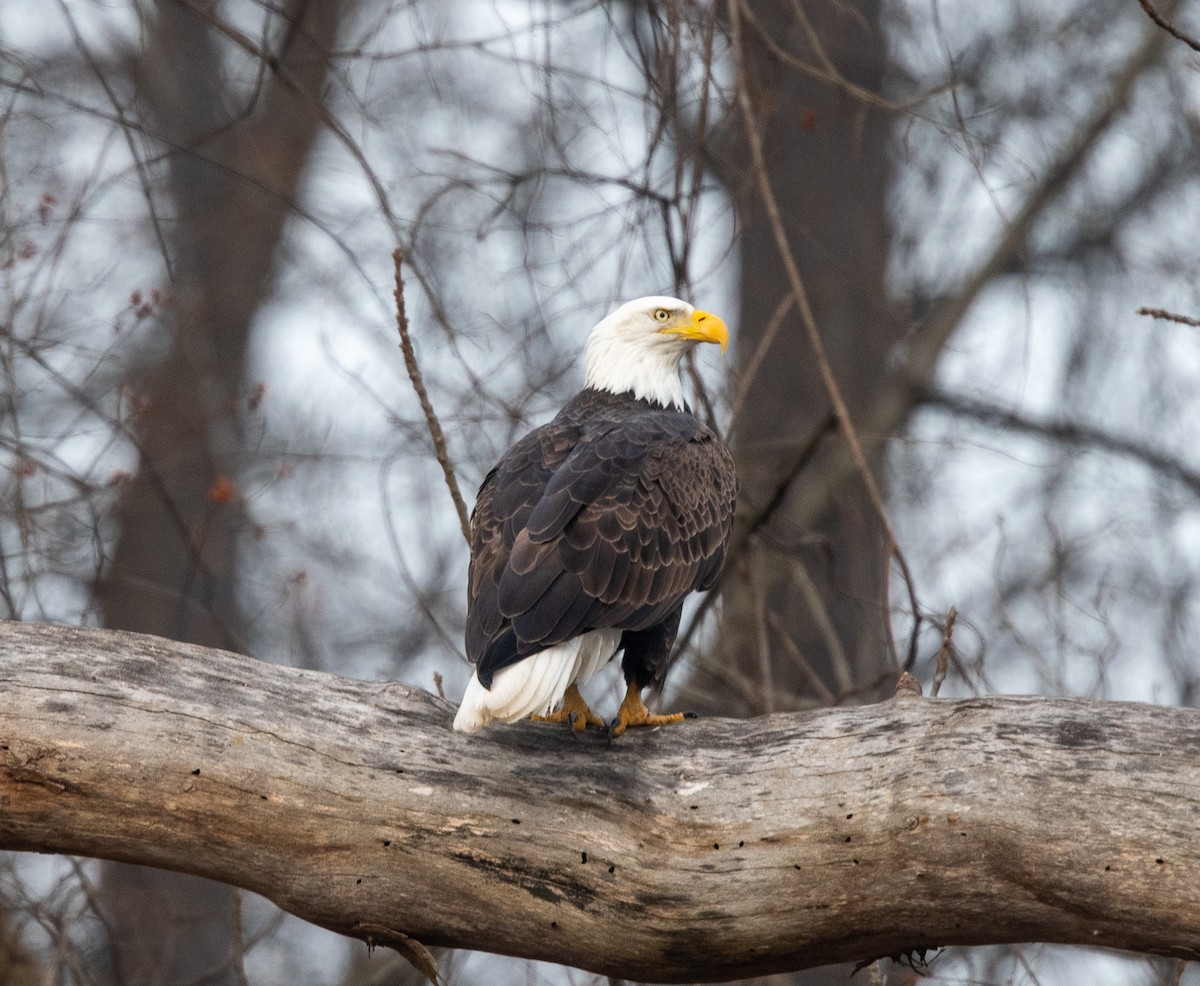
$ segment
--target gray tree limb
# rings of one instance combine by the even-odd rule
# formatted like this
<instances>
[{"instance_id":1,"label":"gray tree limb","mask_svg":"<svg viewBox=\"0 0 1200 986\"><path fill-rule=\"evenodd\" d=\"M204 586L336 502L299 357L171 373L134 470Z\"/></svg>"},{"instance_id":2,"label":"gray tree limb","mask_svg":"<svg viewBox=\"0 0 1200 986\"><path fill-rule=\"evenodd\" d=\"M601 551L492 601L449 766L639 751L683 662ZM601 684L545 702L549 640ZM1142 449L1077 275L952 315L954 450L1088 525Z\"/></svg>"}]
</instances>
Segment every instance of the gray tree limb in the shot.
<instances>
[{"instance_id":1,"label":"gray tree limb","mask_svg":"<svg viewBox=\"0 0 1200 986\"><path fill-rule=\"evenodd\" d=\"M714 719L627 735L611 746L597 733L575 739L562 729L527 723L466 738L450 731L451 706L420 690L275 666L219 651L131 633L0 623L0 848L96 856L194 873L244 887L319 925L412 954L417 942L552 960L620 977L654 981L717 980L893 954L913 947L1034 941L1090 944L1200 960L1200 710L1086 700L1003 698L950 701L905 697L873 706L735 721Z\"/></svg>"}]
</instances>

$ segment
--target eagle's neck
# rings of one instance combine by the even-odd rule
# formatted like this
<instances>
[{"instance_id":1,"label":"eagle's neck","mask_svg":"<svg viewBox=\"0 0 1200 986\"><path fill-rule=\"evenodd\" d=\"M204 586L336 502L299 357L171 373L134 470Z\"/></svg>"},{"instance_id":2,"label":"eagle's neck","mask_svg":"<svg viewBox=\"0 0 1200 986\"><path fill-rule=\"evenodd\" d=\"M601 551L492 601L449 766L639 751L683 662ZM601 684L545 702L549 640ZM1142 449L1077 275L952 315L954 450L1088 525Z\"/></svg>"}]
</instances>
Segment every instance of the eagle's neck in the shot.
<instances>
[{"instance_id":1,"label":"eagle's neck","mask_svg":"<svg viewBox=\"0 0 1200 986\"><path fill-rule=\"evenodd\" d=\"M626 341L603 334L594 334L588 341L586 356L585 387L617 394L631 393L635 397L660 406L686 410L679 364L682 353L676 346L656 345L635 348Z\"/></svg>"}]
</instances>

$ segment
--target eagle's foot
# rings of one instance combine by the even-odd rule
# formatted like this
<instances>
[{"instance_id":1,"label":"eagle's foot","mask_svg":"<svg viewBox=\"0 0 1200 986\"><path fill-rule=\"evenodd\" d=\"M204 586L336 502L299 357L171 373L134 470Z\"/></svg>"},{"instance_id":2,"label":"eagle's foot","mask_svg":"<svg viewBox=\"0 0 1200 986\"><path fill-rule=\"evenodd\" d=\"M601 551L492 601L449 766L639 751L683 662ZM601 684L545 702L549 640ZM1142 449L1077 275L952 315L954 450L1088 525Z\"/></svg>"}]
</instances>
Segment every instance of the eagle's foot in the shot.
<instances>
[{"instance_id":1,"label":"eagle's foot","mask_svg":"<svg viewBox=\"0 0 1200 986\"><path fill-rule=\"evenodd\" d=\"M561 723L568 723L573 732L582 733L588 725L604 728L607 724L590 709L575 684L571 684L564 693L562 704L559 710L543 715L533 714L530 719L538 722Z\"/></svg>"},{"instance_id":2,"label":"eagle's foot","mask_svg":"<svg viewBox=\"0 0 1200 986\"><path fill-rule=\"evenodd\" d=\"M629 726L645 726L649 727L666 725L681 722L687 718L696 718L696 714L691 712L682 712L667 714L654 714L649 712L641 699L641 688L631 681L616 717L609 727L610 738L620 736Z\"/></svg>"}]
</instances>

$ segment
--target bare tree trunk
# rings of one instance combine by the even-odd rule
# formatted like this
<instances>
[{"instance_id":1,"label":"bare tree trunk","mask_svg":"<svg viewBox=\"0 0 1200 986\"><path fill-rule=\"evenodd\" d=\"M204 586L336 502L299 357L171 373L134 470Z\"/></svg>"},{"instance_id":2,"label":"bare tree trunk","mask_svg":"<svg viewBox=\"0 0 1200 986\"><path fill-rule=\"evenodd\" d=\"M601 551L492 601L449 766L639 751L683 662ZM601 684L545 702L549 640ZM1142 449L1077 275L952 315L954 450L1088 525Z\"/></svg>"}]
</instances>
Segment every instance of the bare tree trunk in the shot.
<instances>
[{"instance_id":1,"label":"bare tree trunk","mask_svg":"<svg viewBox=\"0 0 1200 986\"><path fill-rule=\"evenodd\" d=\"M237 602L238 554L248 518L236 484L247 454L239 418L246 395L246 357L253 318L269 292L279 242L322 119L321 105L329 52L347 5L292 0L279 18L274 72L265 72L254 96L228 83L228 45L208 10L162 0L137 70L149 128L170 150L166 198L170 202L168 341L164 354L151 354L131 372L130 387L137 402L136 432L141 458L139 472L123 493L118 510L119 533L113 559L98 589L106 625L237 650L242 637ZM157 871L110 867L104 876L102 900L110 936L110 976L119 983L236 982L232 945L236 912L229 887Z\"/></svg>"},{"instance_id":2,"label":"bare tree trunk","mask_svg":"<svg viewBox=\"0 0 1200 986\"><path fill-rule=\"evenodd\" d=\"M886 298L885 275L891 238L886 203L890 175L888 160L890 116L847 91L844 85L797 70L779 53L823 69L828 64L848 82L878 93L885 73L885 50L877 1L859 0L849 5L820 0L802 5L782 3L743 5L740 55L764 145L769 182L833 369L852 416L868 405L884 377L888 352L900 336L901 323ZM721 710L746 714L859 692L868 698L891 666L884 645L883 554L880 524L858 480L827 489L821 515L802 514L795 500L785 495L755 542L754 584L742 566L731 571L724 590L727 640L697 681L700 694L718 684ZM742 519L759 513L772 499L797 456L825 418L831 405L795 305L789 305L776 332L780 309L792 294L743 135L730 144L735 149L722 175L739 206L742 256L738 356L747 394L734 433L743 488ZM793 482L805 485L822 483L821 454ZM869 462L878 476L883 453L876 451ZM727 687L731 677L751 684L738 690Z\"/></svg>"},{"instance_id":3,"label":"bare tree trunk","mask_svg":"<svg viewBox=\"0 0 1200 986\"><path fill-rule=\"evenodd\" d=\"M1200 848L1193 821L1200 798L1200 710L1084 700L1001 698L948 701L905 697L871 706L737 720L707 720L622 736L619 742L528 722L468 738L452 731L450 704L414 688L344 679L134 634L0 622L0 849L80 853L190 871L253 889L308 920L370 942L391 945L428 967L427 945L468 947L566 963L612 976L656 982L720 980L944 945L1045 941L1122 948L1190 960L1200 959Z\"/></svg>"}]
</instances>

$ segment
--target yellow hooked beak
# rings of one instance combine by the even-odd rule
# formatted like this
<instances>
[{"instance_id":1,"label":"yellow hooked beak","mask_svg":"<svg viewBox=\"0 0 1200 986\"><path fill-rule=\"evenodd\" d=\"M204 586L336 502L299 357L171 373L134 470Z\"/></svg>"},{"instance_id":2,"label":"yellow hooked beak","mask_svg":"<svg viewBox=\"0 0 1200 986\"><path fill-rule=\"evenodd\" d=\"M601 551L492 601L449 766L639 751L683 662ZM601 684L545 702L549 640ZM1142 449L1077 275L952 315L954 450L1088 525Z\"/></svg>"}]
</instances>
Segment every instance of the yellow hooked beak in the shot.
<instances>
[{"instance_id":1,"label":"yellow hooked beak","mask_svg":"<svg viewBox=\"0 0 1200 986\"><path fill-rule=\"evenodd\" d=\"M674 334L690 340L719 344L722 352L727 348L729 337L727 327L721 318L713 314L700 310L695 310L689 322L659 330L663 334Z\"/></svg>"}]
</instances>

